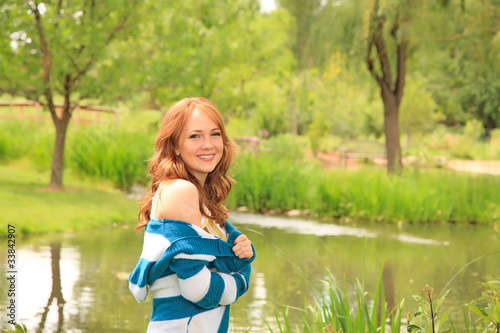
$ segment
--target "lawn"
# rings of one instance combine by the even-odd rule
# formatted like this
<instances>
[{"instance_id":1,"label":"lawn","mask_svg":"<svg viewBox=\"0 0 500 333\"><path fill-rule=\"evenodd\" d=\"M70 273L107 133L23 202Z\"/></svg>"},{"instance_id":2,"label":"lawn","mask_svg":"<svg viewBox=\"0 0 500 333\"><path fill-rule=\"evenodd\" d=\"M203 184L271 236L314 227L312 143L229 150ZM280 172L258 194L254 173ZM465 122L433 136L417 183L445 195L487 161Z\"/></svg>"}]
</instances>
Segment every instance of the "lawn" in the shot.
<instances>
[{"instance_id":1,"label":"lawn","mask_svg":"<svg viewBox=\"0 0 500 333\"><path fill-rule=\"evenodd\" d=\"M17 234L34 234L58 231L74 230L118 223L127 223L134 226L138 210L138 204L133 200L127 198L125 194L115 189L108 183L92 181L74 176L69 169L64 176L65 191L54 192L47 189L49 181L49 171L39 172L32 168L28 162L17 162L13 164L0 164L0 209L5 225L0 231L0 237L7 235L7 225L14 225Z\"/></svg>"}]
</instances>

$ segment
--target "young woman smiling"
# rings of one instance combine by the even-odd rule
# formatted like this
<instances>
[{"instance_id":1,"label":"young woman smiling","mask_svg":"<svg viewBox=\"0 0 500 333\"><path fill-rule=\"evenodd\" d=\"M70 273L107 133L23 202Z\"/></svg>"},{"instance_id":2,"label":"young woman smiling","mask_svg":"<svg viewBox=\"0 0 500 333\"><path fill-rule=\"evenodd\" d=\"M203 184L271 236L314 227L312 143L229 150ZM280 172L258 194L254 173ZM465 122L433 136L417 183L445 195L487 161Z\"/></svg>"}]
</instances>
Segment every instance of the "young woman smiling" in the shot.
<instances>
[{"instance_id":1,"label":"young woman smiling","mask_svg":"<svg viewBox=\"0 0 500 333\"><path fill-rule=\"evenodd\" d=\"M250 240L227 222L228 212L223 204L230 192L233 181L228 173L237 149L236 145L227 135L221 114L212 102L204 98L198 97L184 99L174 104L164 117L155 141L155 152L149 163L149 170L152 177L152 182L141 203L138 230L145 227L143 251L136 267L129 278L130 289L138 301L144 301L149 291L153 297L153 310L147 332L227 332L229 328L229 306L248 290L251 262L255 257L255 251Z\"/></svg>"}]
</instances>

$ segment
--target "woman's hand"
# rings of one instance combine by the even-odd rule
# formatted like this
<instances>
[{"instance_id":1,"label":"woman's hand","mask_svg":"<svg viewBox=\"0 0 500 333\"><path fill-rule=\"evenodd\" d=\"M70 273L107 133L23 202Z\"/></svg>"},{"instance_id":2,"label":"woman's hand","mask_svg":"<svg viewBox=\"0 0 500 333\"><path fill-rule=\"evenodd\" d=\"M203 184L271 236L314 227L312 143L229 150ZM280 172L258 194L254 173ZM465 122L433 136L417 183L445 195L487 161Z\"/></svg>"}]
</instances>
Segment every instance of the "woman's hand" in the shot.
<instances>
[{"instance_id":1,"label":"woman's hand","mask_svg":"<svg viewBox=\"0 0 500 333\"><path fill-rule=\"evenodd\" d=\"M235 255L241 259L245 258L250 259L254 256L254 254L251 241L248 238L245 234L240 234L242 235L238 236L234 242L235 246L232 249Z\"/></svg>"}]
</instances>

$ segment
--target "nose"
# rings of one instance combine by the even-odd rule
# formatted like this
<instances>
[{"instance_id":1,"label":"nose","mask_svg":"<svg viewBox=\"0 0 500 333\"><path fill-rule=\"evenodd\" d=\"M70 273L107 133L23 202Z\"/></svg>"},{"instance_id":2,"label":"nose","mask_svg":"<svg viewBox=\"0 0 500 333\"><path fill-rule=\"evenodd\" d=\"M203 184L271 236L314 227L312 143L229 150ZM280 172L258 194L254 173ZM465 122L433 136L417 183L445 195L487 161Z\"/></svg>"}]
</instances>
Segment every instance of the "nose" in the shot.
<instances>
[{"instance_id":1,"label":"nose","mask_svg":"<svg viewBox=\"0 0 500 333\"><path fill-rule=\"evenodd\" d=\"M205 139L202 146L202 149L211 149L213 146L213 144L210 137L209 137Z\"/></svg>"}]
</instances>

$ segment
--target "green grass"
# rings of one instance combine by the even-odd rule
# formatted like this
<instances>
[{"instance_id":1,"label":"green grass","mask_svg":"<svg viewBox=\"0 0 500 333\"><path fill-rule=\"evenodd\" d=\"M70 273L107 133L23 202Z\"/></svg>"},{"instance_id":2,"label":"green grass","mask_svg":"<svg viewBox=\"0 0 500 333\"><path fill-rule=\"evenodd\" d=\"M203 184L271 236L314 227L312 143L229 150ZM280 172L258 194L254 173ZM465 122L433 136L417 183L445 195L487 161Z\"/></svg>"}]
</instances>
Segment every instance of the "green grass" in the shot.
<instances>
[{"instance_id":1,"label":"green grass","mask_svg":"<svg viewBox=\"0 0 500 333\"><path fill-rule=\"evenodd\" d=\"M265 212L269 210L281 210L298 209L309 210L311 216L361 221L381 221L411 223L471 223L492 224L500 221L500 177L457 172L446 170L422 170L406 168L401 176L387 175L385 171L375 167L368 167L359 171L343 170L322 170L315 164L276 156L264 153L257 157L249 154L240 155L235 166L234 178L238 181L227 202L229 208L234 209L243 205L255 212Z\"/></svg>"},{"instance_id":2,"label":"green grass","mask_svg":"<svg viewBox=\"0 0 500 333\"><path fill-rule=\"evenodd\" d=\"M455 278L467 267L480 258L476 258L466 265L450 279L441 292L436 291L427 284L421 291L419 295L413 295L414 302L409 304L403 299L396 303L393 308L389 308L385 297L383 265L381 267L374 293L365 288L366 275L363 268L361 281L357 279L355 284L348 284L347 281L339 282L330 271L319 296L313 303L306 301L304 308L281 306L281 313L275 312L277 332L284 333L300 332L309 333L321 332L330 333L362 332L379 333L399 333L403 332L424 333L428 332L445 333L472 332L495 333L500 332L500 281L494 280L483 283L477 293L483 296L469 303L465 303L456 308L444 308L444 301L450 291L448 287ZM270 324L266 321L269 331L275 333ZM494 252L486 255L499 255L500 252ZM363 260L366 260L366 245ZM463 322L459 319L463 313Z\"/></svg>"},{"instance_id":3,"label":"green grass","mask_svg":"<svg viewBox=\"0 0 500 333\"><path fill-rule=\"evenodd\" d=\"M49 172L36 172L28 162L19 163L8 165L0 165L0 209L2 213L2 220L16 228L16 234L30 234L74 230L124 222L134 223L138 208L137 203L116 190L111 185L102 182L98 184L74 176L69 172L65 172L65 181L66 191L60 192L51 192L46 190L49 182ZM0 236L5 236L7 232L7 227L0 231Z\"/></svg>"},{"instance_id":4,"label":"green grass","mask_svg":"<svg viewBox=\"0 0 500 333\"><path fill-rule=\"evenodd\" d=\"M140 123L134 127L118 127L107 125L101 125L92 127L84 126L77 128L70 127L67 133L65 149L65 171L71 170L76 174L90 176L99 181L108 180L112 182L114 186L123 190L128 190L133 183L145 184L147 177L147 160L152 156L155 131L150 130L148 123ZM28 159L37 170L49 170L51 166L55 133L52 123L45 123L37 126L34 122L10 120L5 122L0 120L0 161L8 163L24 158Z\"/></svg>"},{"instance_id":5,"label":"green grass","mask_svg":"<svg viewBox=\"0 0 500 333\"><path fill-rule=\"evenodd\" d=\"M82 130L76 131L69 136L67 147L67 163L69 167L74 169L82 174L100 179L106 179L111 181L116 187L126 190L130 188L134 182L145 184L147 179L147 161L153 154L153 143L154 139L152 135L146 131L136 130L125 128L103 127L85 131Z\"/></svg>"},{"instance_id":6,"label":"green grass","mask_svg":"<svg viewBox=\"0 0 500 333\"><path fill-rule=\"evenodd\" d=\"M477 332L488 333L498 333L500 325L493 309L500 307L498 300L498 281L483 286L482 297L471 304L464 304L454 309L449 307L438 312L447 295L449 290L426 297L425 291L433 288L425 286L420 295L413 295L413 302L407 302L403 298L391 309L387 307L381 269L375 292L371 292L366 290L363 282L358 281L352 285L346 282L340 283L330 274L325 283L324 293L313 303L306 302L303 308L296 308L281 306L281 313L275 312L276 329L272 330L271 323L267 322L269 332L290 333L294 332L313 333L344 333L348 332L393 333L409 332L418 333L434 332L439 333ZM459 323L455 320L463 313L463 322ZM456 314L454 321L450 317L450 313ZM295 319L297 312L300 319Z\"/></svg>"},{"instance_id":7,"label":"green grass","mask_svg":"<svg viewBox=\"0 0 500 333\"><path fill-rule=\"evenodd\" d=\"M400 177L390 176L382 169L372 166L356 171L342 169L332 170L320 169L316 160L305 157L304 153L307 142L302 138L295 138L289 135L281 135L262 142L263 151L257 156L244 152L236 159L234 177L238 182L227 201L227 206L232 210L245 205L252 212L280 211L293 209L308 210L311 217L361 221L409 223L469 223L492 224L500 221L500 177L456 172L442 169L431 170L406 167ZM134 123L117 127L104 125L90 127L70 128L65 149L65 174L90 177L96 182L110 182L115 187L127 191L133 183L143 184L147 182L147 160L152 155L157 123L137 119ZM38 126L31 122L3 121L0 125L0 162L9 163L25 158L39 170L50 170L54 131L51 123Z\"/></svg>"}]
</instances>

